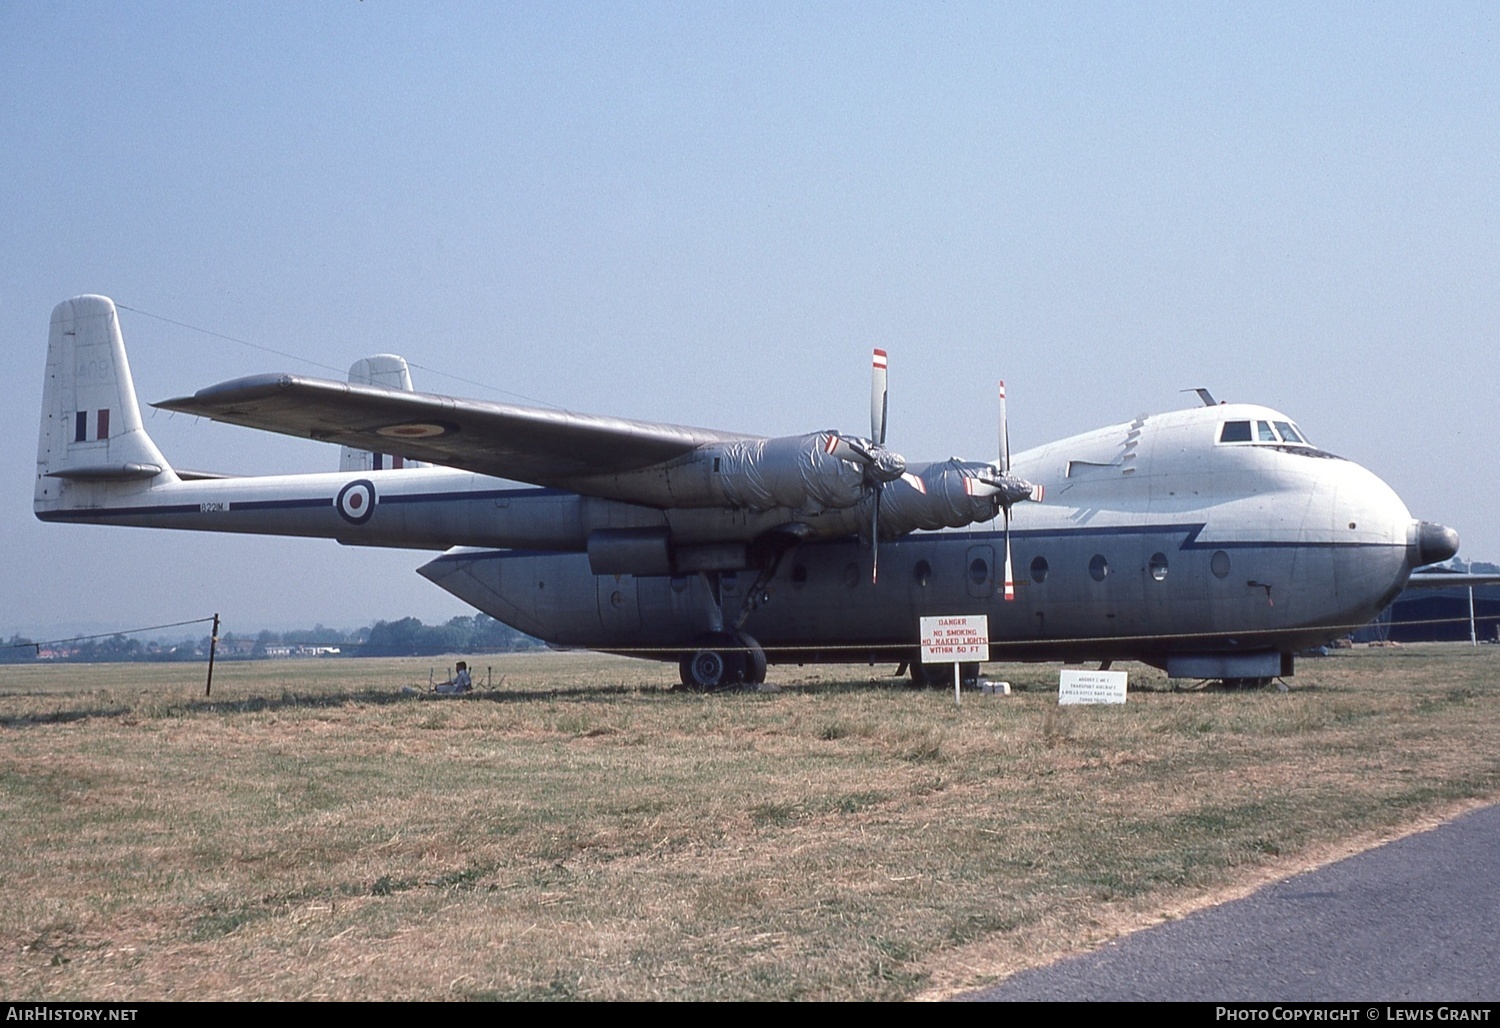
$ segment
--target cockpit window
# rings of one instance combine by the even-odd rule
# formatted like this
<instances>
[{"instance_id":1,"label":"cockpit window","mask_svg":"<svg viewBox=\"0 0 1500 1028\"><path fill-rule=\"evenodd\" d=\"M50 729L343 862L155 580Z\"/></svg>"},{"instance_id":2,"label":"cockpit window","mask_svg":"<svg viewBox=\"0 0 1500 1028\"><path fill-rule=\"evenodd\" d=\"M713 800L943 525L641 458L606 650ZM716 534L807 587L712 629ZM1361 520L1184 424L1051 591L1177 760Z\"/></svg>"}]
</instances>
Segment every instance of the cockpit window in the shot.
<instances>
[{"instance_id":1,"label":"cockpit window","mask_svg":"<svg viewBox=\"0 0 1500 1028\"><path fill-rule=\"evenodd\" d=\"M1277 429L1280 433L1283 441L1292 444L1306 444L1306 440L1300 435L1294 426L1287 422L1279 421L1275 423Z\"/></svg>"},{"instance_id":2,"label":"cockpit window","mask_svg":"<svg viewBox=\"0 0 1500 1028\"><path fill-rule=\"evenodd\" d=\"M1219 443L1247 443L1307 447L1311 445L1293 424L1287 421L1244 420L1240 421L1227 421L1222 424L1219 439Z\"/></svg>"}]
</instances>

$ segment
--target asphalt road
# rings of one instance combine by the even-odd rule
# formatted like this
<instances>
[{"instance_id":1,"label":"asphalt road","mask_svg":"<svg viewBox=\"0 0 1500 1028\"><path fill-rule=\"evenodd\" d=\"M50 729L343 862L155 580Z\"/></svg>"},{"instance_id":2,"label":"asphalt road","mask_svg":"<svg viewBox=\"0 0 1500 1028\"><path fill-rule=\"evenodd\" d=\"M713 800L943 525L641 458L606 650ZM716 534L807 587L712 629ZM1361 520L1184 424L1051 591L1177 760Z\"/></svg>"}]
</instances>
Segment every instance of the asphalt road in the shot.
<instances>
[{"instance_id":1,"label":"asphalt road","mask_svg":"<svg viewBox=\"0 0 1500 1028\"><path fill-rule=\"evenodd\" d=\"M1475 810L1443 825L1261 889L1247 897L1127 936L1093 953L1015 975L995 988L961 998L992 1001L1094 1000L1159 1001L1500 1001L1500 805Z\"/></svg>"}]
</instances>

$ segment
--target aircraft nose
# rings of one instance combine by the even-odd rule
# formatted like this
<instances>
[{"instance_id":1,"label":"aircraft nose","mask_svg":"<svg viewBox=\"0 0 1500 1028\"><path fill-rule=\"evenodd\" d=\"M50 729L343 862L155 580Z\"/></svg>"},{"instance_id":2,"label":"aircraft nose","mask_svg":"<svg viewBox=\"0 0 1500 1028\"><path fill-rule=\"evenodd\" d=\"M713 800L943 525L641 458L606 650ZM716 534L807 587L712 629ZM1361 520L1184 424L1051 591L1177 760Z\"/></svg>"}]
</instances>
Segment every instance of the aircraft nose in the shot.
<instances>
[{"instance_id":1,"label":"aircraft nose","mask_svg":"<svg viewBox=\"0 0 1500 1028\"><path fill-rule=\"evenodd\" d=\"M1417 527L1417 542L1418 558L1415 566L1423 566L1444 561L1452 557L1458 552L1460 543L1458 534L1454 529L1433 522L1421 521Z\"/></svg>"}]
</instances>

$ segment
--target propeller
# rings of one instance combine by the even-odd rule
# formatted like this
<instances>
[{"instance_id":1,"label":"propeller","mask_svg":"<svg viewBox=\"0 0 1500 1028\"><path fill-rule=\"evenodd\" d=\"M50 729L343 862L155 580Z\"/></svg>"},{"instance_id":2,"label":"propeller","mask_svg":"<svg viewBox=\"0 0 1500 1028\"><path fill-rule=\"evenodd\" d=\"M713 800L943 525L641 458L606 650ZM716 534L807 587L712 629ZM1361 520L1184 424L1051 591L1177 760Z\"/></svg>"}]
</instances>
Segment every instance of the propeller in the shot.
<instances>
[{"instance_id":1,"label":"propeller","mask_svg":"<svg viewBox=\"0 0 1500 1028\"><path fill-rule=\"evenodd\" d=\"M1010 515L1013 504L1026 500L1042 501L1044 493L1043 487L1026 482L1011 475L1005 385L1002 380L999 385L999 453L997 465L982 467L975 476L966 480L966 489L971 496L997 497L1004 519L1005 549L1004 576L1004 597L1007 602L1015 600L1015 591L1010 534Z\"/></svg>"},{"instance_id":2,"label":"propeller","mask_svg":"<svg viewBox=\"0 0 1500 1028\"><path fill-rule=\"evenodd\" d=\"M823 445L826 453L858 467L872 496L870 533L872 553L872 584L878 584L878 542L883 490L886 484L903 478L919 492L925 494L927 490L921 477L906 473L905 459L886 448L888 397L888 360L885 350L876 349L872 355L871 430L869 438L859 438L832 431L826 434ZM1043 488L1011 475L1005 388L1002 381L999 388L999 460L994 464L961 462L963 487L968 496L992 501L1000 507L1005 519L1005 558L1004 597L1010 602L1016 597L1010 539L1010 510L1013 504L1026 500L1041 501Z\"/></svg>"},{"instance_id":3,"label":"propeller","mask_svg":"<svg viewBox=\"0 0 1500 1028\"><path fill-rule=\"evenodd\" d=\"M870 407L871 425L869 438L850 437L836 432L828 433L824 449L831 455L858 465L873 493L871 533L872 555L872 585L878 581L878 528L882 492L885 484L904 477L907 464L902 456L886 448L888 397L888 359L886 351L877 348L873 351Z\"/></svg>"}]
</instances>

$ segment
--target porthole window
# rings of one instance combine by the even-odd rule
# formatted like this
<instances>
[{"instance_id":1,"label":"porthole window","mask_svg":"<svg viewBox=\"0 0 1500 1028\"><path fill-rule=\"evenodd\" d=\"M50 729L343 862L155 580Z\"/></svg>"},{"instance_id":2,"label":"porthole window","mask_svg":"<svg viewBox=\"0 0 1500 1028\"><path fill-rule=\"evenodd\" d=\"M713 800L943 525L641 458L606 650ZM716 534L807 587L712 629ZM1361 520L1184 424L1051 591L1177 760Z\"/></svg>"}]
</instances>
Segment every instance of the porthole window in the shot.
<instances>
[{"instance_id":1,"label":"porthole window","mask_svg":"<svg viewBox=\"0 0 1500 1028\"><path fill-rule=\"evenodd\" d=\"M858 585L861 577L859 566L852 561L846 564L843 574L843 580L846 587L853 589Z\"/></svg>"},{"instance_id":2,"label":"porthole window","mask_svg":"<svg viewBox=\"0 0 1500 1028\"><path fill-rule=\"evenodd\" d=\"M918 561L914 567L913 576L915 584L924 588L928 585L932 574L932 568L928 561L924 559Z\"/></svg>"},{"instance_id":3,"label":"porthole window","mask_svg":"<svg viewBox=\"0 0 1500 1028\"><path fill-rule=\"evenodd\" d=\"M1231 562L1228 554L1222 550L1214 552L1211 558L1211 569L1214 575L1221 579L1227 577L1230 572Z\"/></svg>"},{"instance_id":4,"label":"porthole window","mask_svg":"<svg viewBox=\"0 0 1500 1028\"><path fill-rule=\"evenodd\" d=\"M989 567L986 561L982 558L975 558L969 566L969 576L972 582L976 585L983 585L989 580Z\"/></svg>"},{"instance_id":5,"label":"porthole window","mask_svg":"<svg viewBox=\"0 0 1500 1028\"><path fill-rule=\"evenodd\" d=\"M1102 582L1107 577L1109 569L1107 559L1102 555L1096 554L1091 560L1089 566L1089 572L1091 577L1097 582Z\"/></svg>"},{"instance_id":6,"label":"porthole window","mask_svg":"<svg viewBox=\"0 0 1500 1028\"><path fill-rule=\"evenodd\" d=\"M1037 556L1031 563L1030 568L1030 576L1033 582L1040 584L1046 580L1049 569L1049 565L1045 558L1041 556Z\"/></svg>"},{"instance_id":7,"label":"porthole window","mask_svg":"<svg viewBox=\"0 0 1500 1028\"><path fill-rule=\"evenodd\" d=\"M1164 553L1158 552L1150 557L1149 572L1152 579L1159 582L1164 580L1167 576L1168 570L1168 559Z\"/></svg>"},{"instance_id":8,"label":"porthole window","mask_svg":"<svg viewBox=\"0 0 1500 1028\"><path fill-rule=\"evenodd\" d=\"M684 592L687 587L688 579L684 576L674 576L670 578L670 586L673 592L680 593Z\"/></svg>"}]
</instances>

